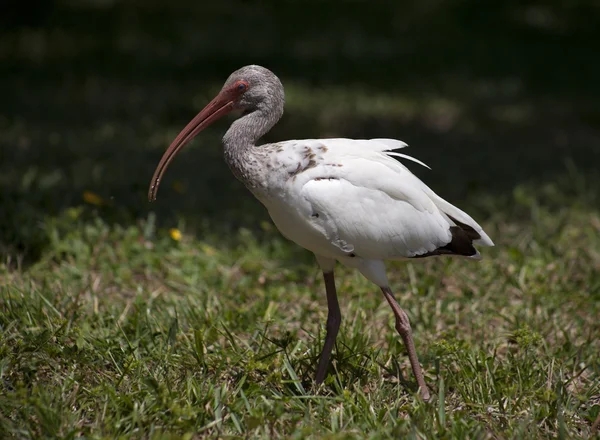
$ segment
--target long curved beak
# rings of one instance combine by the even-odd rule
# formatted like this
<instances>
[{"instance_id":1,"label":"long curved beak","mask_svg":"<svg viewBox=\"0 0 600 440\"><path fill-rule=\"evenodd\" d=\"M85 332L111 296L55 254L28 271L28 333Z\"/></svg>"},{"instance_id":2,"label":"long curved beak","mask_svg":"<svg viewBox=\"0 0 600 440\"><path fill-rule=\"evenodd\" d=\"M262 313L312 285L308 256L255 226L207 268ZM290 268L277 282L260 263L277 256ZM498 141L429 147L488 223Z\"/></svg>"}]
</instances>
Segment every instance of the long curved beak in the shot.
<instances>
[{"instance_id":1,"label":"long curved beak","mask_svg":"<svg viewBox=\"0 0 600 440\"><path fill-rule=\"evenodd\" d=\"M150 202L155 201L159 185L168 166L180 150L203 130L215 121L234 110L234 102L228 94L224 93L219 93L204 109L200 111L196 117L190 121L174 140L163 155L155 171L151 181L148 194L148 198Z\"/></svg>"}]
</instances>

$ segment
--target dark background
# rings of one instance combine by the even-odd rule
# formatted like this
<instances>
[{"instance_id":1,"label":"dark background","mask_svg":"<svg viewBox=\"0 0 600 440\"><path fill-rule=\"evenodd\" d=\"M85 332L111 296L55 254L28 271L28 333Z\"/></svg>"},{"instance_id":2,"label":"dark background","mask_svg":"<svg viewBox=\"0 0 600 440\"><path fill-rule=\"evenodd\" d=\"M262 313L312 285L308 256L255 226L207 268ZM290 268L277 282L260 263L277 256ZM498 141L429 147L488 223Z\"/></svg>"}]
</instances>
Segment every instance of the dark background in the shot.
<instances>
[{"instance_id":1,"label":"dark background","mask_svg":"<svg viewBox=\"0 0 600 440\"><path fill-rule=\"evenodd\" d=\"M565 194L578 189L597 193L600 158L600 1L544 1L418 0L384 3L361 1L341 2L155 1L88 0L84 1L2 1L0 11L0 253L6 258L36 261L49 239L43 225L69 208L82 206L83 218L101 217L104 221L128 225L156 212L161 227L185 220L186 228L199 234L204 230L233 231L241 225L254 229L266 213L231 175L223 162L219 142L228 122L221 122L202 135L170 168L156 204L149 205L145 197L152 172L170 141L219 88L230 72L248 63L260 64L273 70L289 89L286 115L265 140L318 137L394 137L412 145L406 152L430 164L432 172L412 168L443 196L484 217L514 204L516 187L558 188ZM96 205L83 195L86 190L102 198Z\"/></svg>"}]
</instances>

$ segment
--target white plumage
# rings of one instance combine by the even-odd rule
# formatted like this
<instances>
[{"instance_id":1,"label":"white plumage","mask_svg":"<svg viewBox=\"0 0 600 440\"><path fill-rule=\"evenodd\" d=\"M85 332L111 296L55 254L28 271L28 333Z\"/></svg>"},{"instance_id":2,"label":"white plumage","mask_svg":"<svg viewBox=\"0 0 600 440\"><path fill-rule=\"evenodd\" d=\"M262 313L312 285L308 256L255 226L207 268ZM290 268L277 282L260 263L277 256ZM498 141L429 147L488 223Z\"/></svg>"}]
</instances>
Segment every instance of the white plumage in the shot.
<instances>
[{"instance_id":1,"label":"white plumage","mask_svg":"<svg viewBox=\"0 0 600 440\"><path fill-rule=\"evenodd\" d=\"M149 199L154 200L163 174L176 154L202 130L219 118L234 110L242 110L245 114L234 122L223 138L225 160L234 174L264 204L276 226L284 236L314 253L324 275L328 305L327 332L316 375L316 383L322 383L326 375L329 360L341 321L333 272L336 260L357 270L380 287L396 318L396 327L407 349L410 363L422 396L426 401L430 396L418 361L408 317L394 298L386 276L384 261L417 258L439 255L456 255L477 259L481 257L473 245L493 246L491 239L470 216L437 195L396 159L406 159L428 167L420 161L397 151L407 146L404 142L392 139L353 140L349 139L318 139L296 140L260 145L255 144L283 115L284 95L282 83L271 71L259 66L251 65L238 70L229 77L221 91L180 133L164 154L154 174L149 192Z\"/></svg>"},{"instance_id":2,"label":"white plumage","mask_svg":"<svg viewBox=\"0 0 600 440\"><path fill-rule=\"evenodd\" d=\"M467 214L438 196L392 155L426 165L412 157L393 151L405 147L406 143L391 139L354 140L350 139L311 139L286 141L262 146L255 160L261 160L263 151L269 151L269 166L272 171L254 179L259 184L250 189L266 207L275 224L284 236L316 254L321 262L331 265L333 259L358 270L379 286L387 286L386 274L372 267L383 268L381 261L406 259L434 251L452 241L450 227L457 225L449 216L472 228L482 237L474 242L484 246L493 246L493 242L476 222ZM470 258L478 258L478 253Z\"/></svg>"}]
</instances>

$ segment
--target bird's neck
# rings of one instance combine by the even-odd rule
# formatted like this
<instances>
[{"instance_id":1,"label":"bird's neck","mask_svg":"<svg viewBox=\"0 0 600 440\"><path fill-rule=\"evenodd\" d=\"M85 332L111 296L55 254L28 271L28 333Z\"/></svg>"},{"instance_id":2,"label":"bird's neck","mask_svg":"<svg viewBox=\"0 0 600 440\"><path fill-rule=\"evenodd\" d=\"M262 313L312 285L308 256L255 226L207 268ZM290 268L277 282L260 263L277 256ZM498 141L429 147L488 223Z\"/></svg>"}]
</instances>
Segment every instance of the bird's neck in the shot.
<instances>
[{"instance_id":1,"label":"bird's neck","mask_svg":"<svg viewBox=\"0 0 600 440\"><path fill-rule=\"evenodd\" d=\"M282 115L283 111L270 111L267 108L259 107L251 111L246 112L243 116L234 121L223 138L224 149L232 154L240 155L254 147L259 139L263 136L275 125Z\"/></svg>"},{"instance_id":2,"label":"bird's neck","mask_svg":"<svg viewBox=\"0 0 600 440\"><path fill-rule=\"evenodd\" d=\"M256 146L256 142L272 128L281 116L281 112L269 112L259 109L246 113L241 117L233 122L231 126L224 136L223 141L225 159L235 176L244 183L248 185L253 170L251 168L258 165L251 157Z\"/></svg>"}]
</instances>

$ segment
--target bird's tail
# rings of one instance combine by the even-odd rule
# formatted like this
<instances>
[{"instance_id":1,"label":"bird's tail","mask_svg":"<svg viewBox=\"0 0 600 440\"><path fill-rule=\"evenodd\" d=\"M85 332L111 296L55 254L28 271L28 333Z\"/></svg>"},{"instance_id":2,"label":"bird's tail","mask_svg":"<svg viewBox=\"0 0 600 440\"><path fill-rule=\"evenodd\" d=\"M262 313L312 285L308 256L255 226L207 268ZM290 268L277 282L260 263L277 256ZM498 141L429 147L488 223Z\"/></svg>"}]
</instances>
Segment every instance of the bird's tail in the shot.
<instances>
[{"instance_id":1,"label":"bird's tail","mask_svg":"<svg viewBox=\"0 0 600 440\"><path fill-rule=\"evenodd\" d=\"M443 199L430 190L429 196L435 204L449 219L455 225L467 233L473 244L483 246L494 246L493 242L478 223L466 213Z\"/></svg>"}]
</instances>

